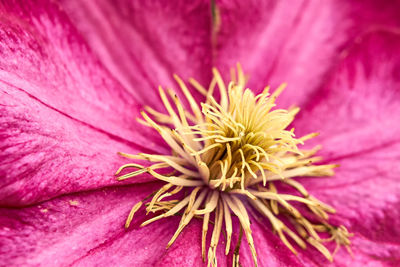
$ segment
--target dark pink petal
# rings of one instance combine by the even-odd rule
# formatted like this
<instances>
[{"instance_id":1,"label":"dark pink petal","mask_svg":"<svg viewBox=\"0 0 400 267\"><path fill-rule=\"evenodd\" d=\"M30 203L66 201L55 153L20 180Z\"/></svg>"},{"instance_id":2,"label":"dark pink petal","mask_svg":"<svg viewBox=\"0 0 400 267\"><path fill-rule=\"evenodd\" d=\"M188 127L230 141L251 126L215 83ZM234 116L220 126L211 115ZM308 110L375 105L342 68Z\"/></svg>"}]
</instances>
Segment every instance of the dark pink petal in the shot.
<instances>
[{"instance_id":1,"label":"dark pink petal","mask_svg":"<svg viewBox=\"0 0 400 267\"><path fill-rule=\"evenodd\" d=\"M294 125L300 135L310 131L318 131L322 134L312 142L322 143L323 147L320 154L329 162L341 164L334 177L323 179L301 179L309 191L337 209L337 215L333 216L336 222L342 223L355 234L353 247L355 255L354 261L348 256L338 255L339 263L344 261L360 264L374 260L379 261L382 265L395 266L400 263L400 148L400 75L400 32L376 31L361 37L345 51L345 55L324 88L315 95L313 99L301 114L301 118ZM365 257L364 261L359 262L359 257Z\"/></svg>"},{"instance_id":2,"label":"dark pink petal","mask_svg":"<svg viewBox=\"0 0 400 267\"><path fill-rule=\"evenodd\" d=\"M156 89L158 85L169 86L176 86L172 79L172 74L175 73L186 79L192 76L204 83L209 83L211 71L211 51L210 32L211 14L209 1L198 0L194 1L130 1L122 0L114 1L110 0L92 1L68 1L60 1L66 12L104 64L118 81L133 94L140 103L153 104L156 96Z\"/></svg>"},{"instance_id":3,"label":"dark pink petal","mask_svg":"<svg viewBox=\"0 0 400 267\"><path fill-rule=\"evenodd\" d=\"M166 246L176 229L180 220L179 216L170 217L141 228L138 226L146 219L144 211L138 211L133 220L131 226L128 230L124 229L125 221L132 206L160 187L160 183L153 183L134 186L111 188L70 195L51 200L35 206L22 209L1 209L0 222L0 259L3 264L28 266L45 265L106 266L204 266L201 257L201 220L195 219L182 233L170 249L166 251ZM224 258L220 258L222 266L226 265Z\"/></svg>"},{"instance_id":4,"label":"dark pink petal","mask_svg":"<svg viewBox=\"0 0 400 267\"><path fill-rule=\"evenodd\" d=\"M226 73L229 68L237 62L241 63L246 73L250 75L249 87L254 90L259 91L269 84L274 88L284 82L288 82L288 89L280 96L279 104L285 106L293 104L302 106L304 102L310 99L310 94L324 83L325 76L336 63L344 46L353 41L359 35L374 28L396 26L400 26L400 21L398 17L400 6L400 1L382 1L378 0L358 1L297 1L276 1L272 0L260 1L228 1L222 0L216 2L222 18L216 46L216 65Z\"/></svg>"},{"instance_id":5,"label":"dark pink petal","mask_svg":"<svg viewBox=\"0 0 400 267\"><path fill-rule=\"evenodd\" d=\"M112 184L121 183L116 181L114 174L119 167L128 161L117 155L118 151L137 153L147 150L73 118L47 105L21 89L12 86L0 81L0 205L8 205L13 206L29 204L54 197L65 193L102 187ZM142 182L148 180L148 176L144 176L127 181L129 182Z\"/></svg>"},{"instance_id":6,"label":"dark pink petal","mask_svg":"<svg viewBox=\"0 0 400 267\"><path fill-rule=\"evenodd\" d=\"M56 4L44 0L39 2L19 1L8 1L0 5L1 18L0 23L0 81L27 93L31 97L37 99L51 108L67 115L76 120L117 137L125 139L140 145L150 147L146 139L139 132L149 133L147 129L136 122L135 118L139 116L139 105L131 94L117 82L95 57L79 34L71 24L68 18ZM5 85L0 88L5 91Z\"/></svg>"}]
</instances>

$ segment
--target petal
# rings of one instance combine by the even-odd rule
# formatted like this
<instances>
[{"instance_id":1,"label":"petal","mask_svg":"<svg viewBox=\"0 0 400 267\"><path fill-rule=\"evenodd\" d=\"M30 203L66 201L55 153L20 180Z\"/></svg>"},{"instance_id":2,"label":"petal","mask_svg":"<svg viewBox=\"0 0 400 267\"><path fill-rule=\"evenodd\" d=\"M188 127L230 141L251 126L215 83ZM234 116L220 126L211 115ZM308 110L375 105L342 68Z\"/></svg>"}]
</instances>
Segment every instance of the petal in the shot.
<instances>
[{"instance_id":1,"label":"petal","mask_svg":"<svg viewBox=\"0 0 400 267\"><path fill-rule=\"evenodd\" d=\"M249 87L259 92L268 84L275 88L284 82L288 82L288 87L279 99L279 104L283 106L289 106L294 104L302 106L312 92L319 88L324 82L325 76L338 60L343 47L359 35L368 30L379 27L400 26L398 15L400 8L400 1L394 1L384 2L377 0L359 2L355 1L271 1L228 1L220 0L218 6L221 17L221 24L217 40L216 65L226 73L228 68L239 62L243 65L244 71L250 75Z\"/></svg>"},{"instance_id":2,"label":"petal","mask_svg":"<svg viewBox=\"0 0 400 267\"><path fill-rule=\"evenodd\" d=\"M355 234L354 243L355 263L360 264L373 259L387 265L399 263L400 230L400 169L398 163L400 159L399 125L400 117L400 32L376 31L364 36L346 50L346 56L337 67L328 83L313 99L302 113L300 119L294 125L301 135L312 130L321 132L321 136L312 142L322 142L323 148L320 154L329 162L341 164L334 177L323 179L300 179L310 192L337 209L337 215L331 217L344 225ZM361 254L364 258L363 262L358 260Z\"/></svg>"},{"instance_id":3,"label":"petal","mask_svg":"<svg viewBox=\"0 0 400 267\"><path fill-rule=\"evenodd\" d=\"M142 152L146 150L117 137L102 131L69 116L55 109L36 99L31 95L18 88L13 87L0 81L0 201L0 205L19 206L33 203L51 198L58 195L76 191L98 188L117 183L113 173L127 161L117 155L118 151L133 153ZM143 176L127 182L141 182L149 180L149 176Z\"/></svg>"},{"instance_id":4,"label":"petal","mask_svg":"<svg viewBox=\"0 0 400 267\"><path fill-rule=\"evenodd\" d=\"M86 124L105 132L149 148L148 141L138 132L142 132L148 135L149 131L134 120L139 114L140 103L136 102L130 93L119 84L101 64L87 46L61 9L55 3L44 0L39 2L19 1L8 1L0 6L1 17L0 24L0 58L0 81L24 91L32 97L37 99L46 105Z\"/></svg>"},{"instance_id":5,"label":"petal","mask_svg":"<svg viewBox=\"0 0 400 267\"><path fill-rule=\"evenodd\" d=\"M164 252L164 246L153 246L153 242L163 242L173 230L168 228L168 224L155 224L158 227L138 229L136 224L135 229L126 231L123 226L131 207L156 188L157 184L153 185L146 184L141 186L100 190L66 196L46 202L36 206L22 209L2 209L0 217L1 222L0 259L4 264L21 266L54 265L63 266L80 263L94 254L100 256L88 262L91 267L99 264L128 266L127 259L140 263L146 260L153 261ZM137 220L141 219L139 214Z\"/></svg>"},{"instance_id":6,"label":"petal","mask_svg":"<svg viewBox=\"0 0 400 267\"><path fill-rule=\"evenodd\" d=\"M198 253L200 245L199 231L201 227L201 222L195 221L186 228L175 244L168 251L164 248L174 233L179 222L179 216L174 216L151 224L142 228L138 227L146 218L144 212L138 211L135 215L130 228L125 231L124 223L132 206L149 194L160 187L160 183L150 183L136 186L113 188L64 196L35 206L22 209L1 209L0 216L0 259L4 264L30 266L44 265L107 266L164 266L164 262L172 266L190 266L202 266ZM184 256L182 251L188 251Z\"/></svg>"},{"instance_id":7,"label":"petal","mask_svg":"<svg viewBox=\"0 0 400 267\"><path fill-rule=\"evenodd\" d=\"M211 59L210 28L211 16L209 1L198 0L194 1L125 1L121 0L115 1L110 0L92 1L72 1L68 0L61 3L66 12L104 64L125 88L134 94L135 98L142 103L150 104L154 102L155 90L159 84L167 86L175 85L171 78L173 73L176 73L184 78L194 77L204 84L209 82L211 75Z\"/></svg>"},{"instance_id":8,"label":"petal","mask_svg":"<svg viewBox=\"0 0 400 267\"><path fill-rule=\"evenodd\" d=\"M399 244L397 237L385 240L368 237L361 233L357 227L351 228L349 226L351 232L355 234L351 239L352 245L351 249L354 256L350 254L343 248L336 254L332 263L328 262L325 257L309 245L307 249L303 250L294 244L298 252L298 256L295 255L285 246L277 235L271 231L270 223L263 217L261 217L257 214L252 214L251 227L258 258L257 256L259 266L323 266L368 266L372 267L379 266L397 266L400 261ZM254 266L250 250L245 242L243 242L240 251L240 263L244 266ZM376 237L383 234L389 235L398 230L387 231L389 228L383 230L381 225L378 224L367 230L379 230L375 232ZM392 215L386 213L389 217L387 223L393 222L392 227L398 223L400 217L397 211ZM335 248L334 244L327 244L327 246L332 252ZM233 243L237 243L237 233L233 234ZM339 222L344 221L340 216Z\"/></svg>"}]
</instances>

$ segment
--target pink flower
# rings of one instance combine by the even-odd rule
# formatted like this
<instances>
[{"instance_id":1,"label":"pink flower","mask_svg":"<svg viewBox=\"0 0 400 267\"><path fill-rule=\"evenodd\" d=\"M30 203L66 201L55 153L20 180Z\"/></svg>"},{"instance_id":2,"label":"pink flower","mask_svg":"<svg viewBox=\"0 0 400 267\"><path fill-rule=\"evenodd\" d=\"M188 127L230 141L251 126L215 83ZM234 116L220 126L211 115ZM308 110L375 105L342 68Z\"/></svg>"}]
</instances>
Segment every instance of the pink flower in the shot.
<instances>
[{"instance_id":1,"label":"pink flower","mask_svg":"<svg viewBox=\"0 0 400 267\"><path fill-rule=\"evenodd\" d=\"M174 216L139 229L145 215L139 213L128 232L123 227L131 206L161 186L148 174L126 181L123 185L114 178L115 170L127 161L118 156L116 152L169 154L168 148L155 133L135 121L144 105L161 108L156 85L174 86L171 73L177 73L184 78L194 77L205 85L211 80L211 66L216 65L224 75L238 60L251 77L248 87L261 90L268 83L274 88L282 82L288 82L289 86L279 99L281 106L298 105L303 109L294 123L298 136L315 131L322 134L312 142L324 144L321 153L326 162L341 164L333 178L300 180L314 196L335 207L338 212L331 219L345 225L354 235L352 242L353 258L343 249L338 252L332 265L343 266L394 266L400 263L400 167L399 122L400 116L400 3L396 1L313 1L217 2L220 18L212 24L211 5L208 1L173 3L139 1L135 3L104 1L49 2L8 1L0 6L0 206L0 262L6 265L157 266L201 266L201 221L192 221L169 250L164 250L180 219ZM252 220L252 229L260 266L328 265L327 261L313 248L300 252L296 258L269 229L258 220ZM244 266L251 266L252 260L248 246L241 246L241 261ZM230 258L221 256L218 263L221 267L229 264ZM223 245L217 253L223 254Z\"/></svg>"}]
</instances>

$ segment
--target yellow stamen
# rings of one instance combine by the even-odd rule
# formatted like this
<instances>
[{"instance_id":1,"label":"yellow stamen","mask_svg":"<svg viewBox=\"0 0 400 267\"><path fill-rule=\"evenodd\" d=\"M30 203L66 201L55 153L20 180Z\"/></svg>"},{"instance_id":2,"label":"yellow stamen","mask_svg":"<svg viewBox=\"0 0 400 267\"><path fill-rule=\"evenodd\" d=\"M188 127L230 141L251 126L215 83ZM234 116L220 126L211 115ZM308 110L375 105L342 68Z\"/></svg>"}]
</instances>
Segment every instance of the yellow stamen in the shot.
<instances>
[{"instance_id":1,"label":"yellow stamen","mask_svg":"<svg viewBox=\"0 0 400 267\"><path fill-rule=\"evenodd\" d=\"M236 70L231 70L232 81L226 86L217 68L212 69L214 77L207 89L193 79L189 79L190 85L206 98L203 103L197 103L191 93L189 88L179 76L173 75L186 99L183 103L172 90L165 91L159 86L160 97L165 109L164 114L147 106L142 113L143 118L142 123L156 130L171 148L171 155L135 154L119 153L123 156L135 160L146 160L152 164L148 166L131 162L122 166L116 172L119 181L147 173L167 184L149 196L150 200L145 205L147 213L157 214L140 225L144 226L168 216L179 215L181 219L176 231L168 243L167 248L172 245L186 226L194 219L203 219L201 248L203 261L206 259L206 244L209 224L214 224L207 256L209 266L217 266L216 250L219 243L223 225L225 225L226 237L225 255L231 251L231 240L233 232L233 220L237 217L240 227L239 240L233 252L233 266L240 266L239 247L244 233L251 251L255 266L257 266L257 254L251 230L251 221L248 210L251 205L269 222L282 241L292 252L296 254L293 242L303 249L309 244L331 261L340 246L345 246L350 253L350 234L344 226L336 226L329 224L329 214L336 212L334 208L316 199L297 181L296 177L317 177L334 175L335 164L313 165L323 159L315 155L321 147L318 146L310 150L300 150L297 146L318 135L314 132L296 139L293 128L288 129L300 109L294 106L287 110L275 108L275 101L287 86L283 84L270 94L270 88L266 87L261 94L256 95L250 90L245 88L247 78L238 63ZM147 198L133 206L128 216L125 227L129 227L135 213L140 210ZM277 184L282 183L293 190L294 194L279 192ZM314 215L310 219L298 209L299 205L305 206ZM322 242L336 242L336 248L332 254ZM159 170L167 168L174 169L171 174L161 174ZM127 174L119 175L123 170L133 170ZM329 238L321 239L321 233L328 234ZM217 86L217 96L213 95Z\"/></svg>"}]
</instances>

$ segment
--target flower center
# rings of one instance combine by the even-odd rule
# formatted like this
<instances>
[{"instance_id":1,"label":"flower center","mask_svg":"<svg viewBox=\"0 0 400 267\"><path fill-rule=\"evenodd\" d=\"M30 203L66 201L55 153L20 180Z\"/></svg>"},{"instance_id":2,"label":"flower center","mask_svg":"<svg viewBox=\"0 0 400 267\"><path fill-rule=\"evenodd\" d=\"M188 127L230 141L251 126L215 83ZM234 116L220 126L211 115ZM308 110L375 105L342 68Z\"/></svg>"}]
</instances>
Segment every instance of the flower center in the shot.
<instances>
[{"instance_id":1,"label":"flower center","mask_svg":"<svg viewBox=\"0 0 400 267\"><path fill-rule=\"evenodd\" d=\"M119 153L125 157L153 162L149 167L134 163L126 164L119 169L116 174L119 180L128 179L146 172L165 182L164 186L144 200L151 199L146 205L146 212L156 214L141 225L144 226L157 220L174 215L180 215L181 219L176 232L168 244L167 248L174 242L184 228L193 219L203 219L202 250L203 260L205 260L207 236L209 225L214 225L208 252L208 262L213 266L217 265L216 250L224 224L226 240L225 254L233 253L233 264L239 267L239 249L243 232L250 247L255 265L257 265L257 256L251 230L249 212L260 215L270 222L272 228L284 243L293 253L297 253L295 247L306 248L307 243L321 252L327 259L332 261L332 255L323 243L329 241L335 241L337 245L334 254L341 244L349 250L349 234L344 226L335 227L328 222L328 213L335 213L334 209L311 196L295 178L302 176L308 177L333 176L336 165L312 165L322 159L315 156L319 147L309 150L301 150L297 147L318 134L312 133L296 139L293 129L287 130L300 108L275 109L275 101L286 85L279 86L271 95L267 86L261 94L255 95L250 89L245 89L246 78L238 64L237 71L232 71L232 81L226 86L217 70L213 69L214 77L207 90L193 79L189 80L192 86L206 98L199 106L185 84L178 76L174 76L191 111L186 110L174 91L159 89L160 96L166 110L165 114L148 107L142 114L144 120L139 120L144 124L155 129L171 148L171 155L140 154L136 155ZM231 247L234 220L240 224L240 233L235 248ZM134 215L144 203L139 201L132 209L124 226L129 227ZM291 188L293 194L278 192L285 186ZM121 171L132 168L136 170L120 176ZM324 240L319 236L326 232L330 237ZM308 211L304 212L299 211L304 205ZM165 169L173 169L171 173L165 174ZM213 96L218 93L220 101Z\"/></svg>"}]
</instances>

